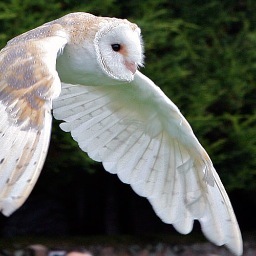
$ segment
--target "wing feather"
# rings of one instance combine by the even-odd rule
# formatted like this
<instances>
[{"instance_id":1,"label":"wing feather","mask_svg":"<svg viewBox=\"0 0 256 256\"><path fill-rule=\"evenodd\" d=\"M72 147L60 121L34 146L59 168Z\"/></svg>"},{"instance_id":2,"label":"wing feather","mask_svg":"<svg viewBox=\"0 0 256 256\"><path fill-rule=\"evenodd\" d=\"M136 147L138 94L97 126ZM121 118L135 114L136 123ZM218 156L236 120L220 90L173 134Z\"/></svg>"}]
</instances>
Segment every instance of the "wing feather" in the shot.
<instances>
[{"instance_id":1,"label":"wing feather","mask_svg":"<svg viewBox=\"0 0 256 256\"><path fill-rule=\"evenodd\" d=\"M0 209L3 214L8 216L23 204L34 186L37 180L44 163L50 139L51 125L51 115L52 99L59 95L61 87L60 80L56 71L56 60L57 56L67 42L67 35L61 26L56 24L49 24L30 31L9 41L7 45L0 53L0 113L1 117L0 126L0 143L1 147L0 156Z\"/></svg>"},{"instance_id":2,"label":"wing feather","mask_svg":"<svg viewBox=\"0 0 256 256\"><path fill-rule=\"evenodd\" d=\"M147 145L143 154L139 160L133 171L133 174L131 178L131 185L135 192L140 195L146 197L149 193L147 187L147 183L149 179L150 173L150 169L153 165L154 166L159 148L160 145L158 140L154 139L150 139L148 144Z\"/></svg>"},{"instance_id":3,"label":"wing feather","mask_svg":"<svg viewBox=\"0 0 256 256\"><path fill-rule=\"evenodd\" d=\"M136 137L138 137L137 131L136 127L135 127L131 125L127 127L125 127L121 126L116 129L112 129L108 132L111 133L112 130L113 132L114 138L112 135L108 137L107 142L107 144L103 147L99 153L106 161L102 162L107 171L111 172L112 173L117 173L119 169L120 169L122 165L117 160L117 159L121 159L126 152L134 143L134 138L136 141ZM132 132L134 135L132 138L130 135Z\"/></svg>"},{"instance_id":4,"label":"wing feather","mask_svg":"<svg viewBox=\"0 0 256 256\"><path fill-rule=\"evenodd\" d=\"M132 136L131 136L127 139L128 143L126 143L126 148L124 151L123 155L118 159L117 170L117 174L121 181L128 184L131 184L131 180L134 174L134 171L139 161L147 147L149 139L140 131L136 130L133 134ZM122 142L126 140L122 138L119 140L121 144ZM136 152L136 155L134 155L134 152Z\"/></svg>"},{"instance_id":5,"label":"wing feather","mask_svg":"<svg viewBox=\"0 0 256 256\"><path fill-rule=\"evenodd\" d=\"M53 101L53 111L55 118L65 120L60 126L64 131L70 132L83 151L87 152L92 159L102 162L105 169L111 173L115 173L123 182L131 185L135 192L142 196L147 197L157 214L164 222L173 224L178 231L185 234L191 231L195 219L200 221L204 233L208 239L219 245L225 245L237 255L242 255L242 245L241 234L230 202L223 186L207 154L196 138L190 126L178 109L153 82L137 71L133 82L113 85L97 86L62 84L62 92L59 98Z\"/></svg>"},{"instance_id":6,"label":"wing feather","mask_svg":"<svg viewBox=\"0 0 256 256\"><path fill-rule=\"evenodd\" d=\"M0 158L4 159L0 165L1 170L5 170L0 172L0 185L1 189L0 196L0 203L3 214L9 215L19 207L26 199L30 193L36 182L45 159L48 147L51 128L51 115L49 112L46 117L43 129L40 131L36 131L32 129L27 131L22 130L18 127L14 126L9 127L5 134L1 139L5 142L9 141L2 149L0 153ZM5 117L6 125L8 127L8 119ZM0 105L2 109L4 107Z\"/></svg>"}]
</instances>

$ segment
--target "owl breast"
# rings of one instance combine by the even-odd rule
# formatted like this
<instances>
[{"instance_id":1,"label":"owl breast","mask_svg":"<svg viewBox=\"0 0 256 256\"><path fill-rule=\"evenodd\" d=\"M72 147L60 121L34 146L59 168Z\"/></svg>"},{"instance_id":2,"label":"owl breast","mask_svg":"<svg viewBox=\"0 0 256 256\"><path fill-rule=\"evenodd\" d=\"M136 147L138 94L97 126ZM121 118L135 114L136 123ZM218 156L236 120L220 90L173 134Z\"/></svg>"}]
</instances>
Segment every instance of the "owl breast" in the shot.
<instances>
[{"instance_id":1,"label":"owl breast","mask_svg":"<svg viewBox=\"0 0 256 256\"><path fill-rule=\"evenodd\" d=\"M101 79L114 80L112 79L108 79L99 66L95 55L90 49L89 47L85 48L79 48L71 45L67 45L64 49L62 53L58 56L56 64L56 68L61 81L67 83L75 84L94 85L98 85Z\"/></svg>"}]
</instances>

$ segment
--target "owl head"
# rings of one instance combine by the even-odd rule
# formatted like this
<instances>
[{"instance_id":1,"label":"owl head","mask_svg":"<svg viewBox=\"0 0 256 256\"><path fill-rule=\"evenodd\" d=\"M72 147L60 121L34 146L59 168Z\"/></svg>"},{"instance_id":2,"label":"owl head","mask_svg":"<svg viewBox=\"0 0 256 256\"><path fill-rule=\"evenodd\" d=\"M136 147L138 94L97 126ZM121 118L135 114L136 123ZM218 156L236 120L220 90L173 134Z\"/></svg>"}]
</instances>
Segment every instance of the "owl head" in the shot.
<instances>
[{"instance_id":1,"label":"owl head","mask_svg":"<svg viewBox=\"0 0 256 256\"><path fill-rule=\"evenodd\" d=\"M103 71L105 73L110 77L118 80L125 81L129 81L133 80L134 75L138 67L143 65L143 45L140 33L140 29L134 24L126 22L122 23L119 21L109 23L102 26L96 34L94 40L94 45L98 63Z\"/></svg>"}]
</instances>

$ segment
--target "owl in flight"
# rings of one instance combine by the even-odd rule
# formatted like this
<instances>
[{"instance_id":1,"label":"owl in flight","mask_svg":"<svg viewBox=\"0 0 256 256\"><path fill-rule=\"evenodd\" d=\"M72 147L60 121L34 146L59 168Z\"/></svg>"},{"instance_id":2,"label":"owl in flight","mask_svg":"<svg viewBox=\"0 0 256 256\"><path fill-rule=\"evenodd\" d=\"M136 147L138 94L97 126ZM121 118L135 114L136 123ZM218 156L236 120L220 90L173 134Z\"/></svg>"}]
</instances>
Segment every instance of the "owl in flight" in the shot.
<instances>
[{"instance_id":1,"label":"owl in flight","mask_svg":"<svg viewBox=\"0 0 256 256\"><path fill-rule=\"evenodd\" d=\"M0 111L1 115L0 130L0 208L2 213L8 216L23 204L33 188L43 166L47 152L50 138L52 118L51 109L56 119L65 121L60 125L62 130L69 132L83 150L94 160L101 162L108 172L117 174L121 181L130 185L136 193L148 199L157 215L166 223L172 224L181 234L188 234L192 229L194 220L198 220L201 224L203 234L212 242L218 245L225 245L236 255L242 255L242 242L240 230L228 196L208 155L195 136L190 126L174 103L148 78L138 71L138 67L143 65L143 48L139 26L128 21L114 18L99 17L86 13L71 13L61 18L45 24L10 40L0 53Z\"/></svg>"}]
</instances>

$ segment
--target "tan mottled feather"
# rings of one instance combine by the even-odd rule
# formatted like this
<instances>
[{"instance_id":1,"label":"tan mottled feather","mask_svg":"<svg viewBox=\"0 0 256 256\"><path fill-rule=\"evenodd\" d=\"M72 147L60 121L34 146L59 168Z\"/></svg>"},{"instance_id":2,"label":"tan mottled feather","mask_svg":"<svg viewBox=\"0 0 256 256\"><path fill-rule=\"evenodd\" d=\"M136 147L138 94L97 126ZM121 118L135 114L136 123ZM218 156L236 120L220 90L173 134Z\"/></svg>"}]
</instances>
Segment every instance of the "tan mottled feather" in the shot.
<instances>
[{"instance_id":1,"label":"tan mottled feather","mask_svg":"<svg viewBox=\"0 0 256 256\"><path fill-rule=\"evenodd\" d=\"M50 139L51 123L51 112L52 99L60 94L60 81L55 69L57 54L67 42L67 38L64 37L65 34L60 25L43 26L44 34L41 28L29 32L11 40L7 45L0 53L0 110L1 116L0 131L1 135L0 140L1 149L0 154L0 208L4 215L8 215L21 206L28 196L34 186L42 168L46 155ZM37 38L39 34L41 38Z\"/></svg>"}]
</instances>

